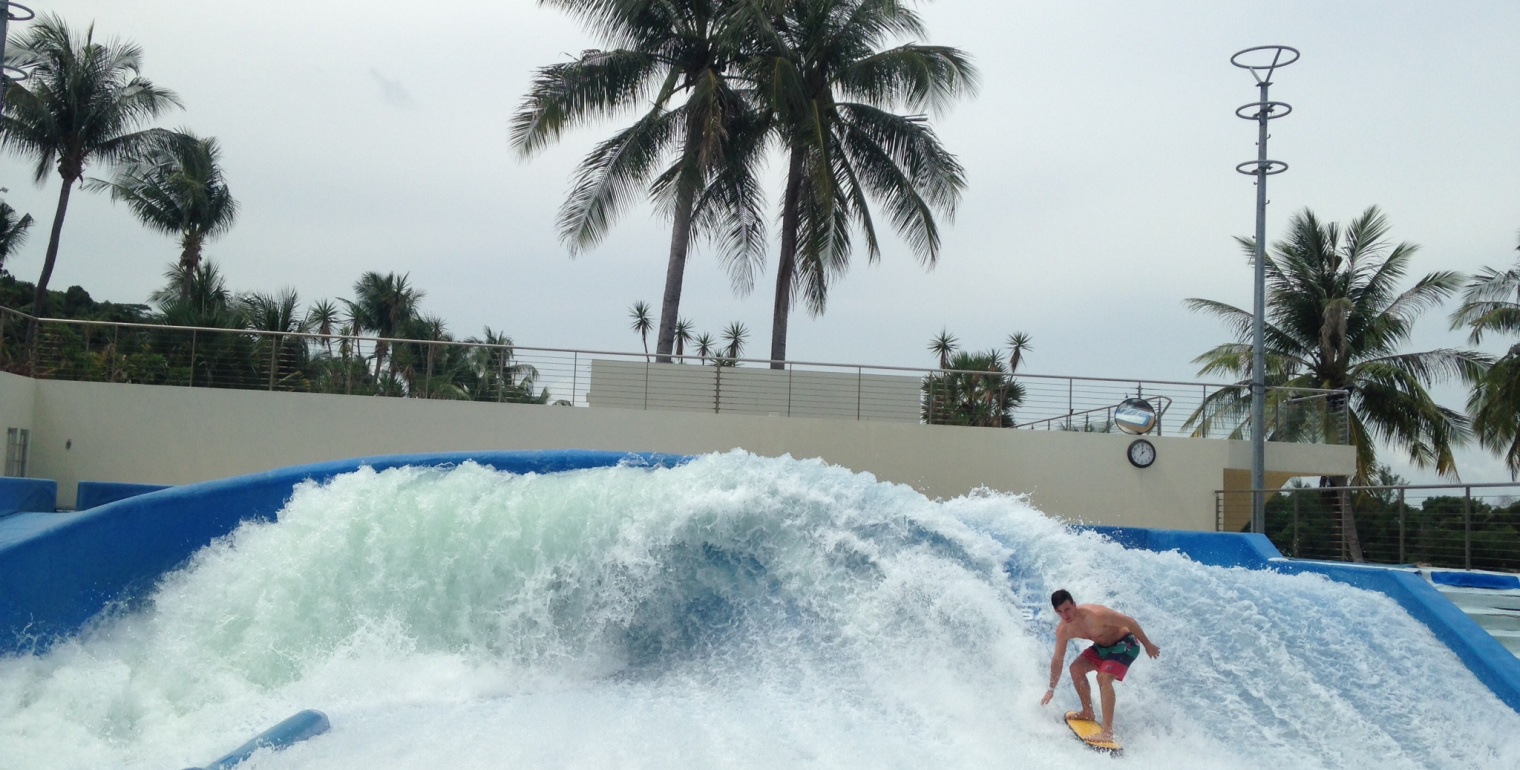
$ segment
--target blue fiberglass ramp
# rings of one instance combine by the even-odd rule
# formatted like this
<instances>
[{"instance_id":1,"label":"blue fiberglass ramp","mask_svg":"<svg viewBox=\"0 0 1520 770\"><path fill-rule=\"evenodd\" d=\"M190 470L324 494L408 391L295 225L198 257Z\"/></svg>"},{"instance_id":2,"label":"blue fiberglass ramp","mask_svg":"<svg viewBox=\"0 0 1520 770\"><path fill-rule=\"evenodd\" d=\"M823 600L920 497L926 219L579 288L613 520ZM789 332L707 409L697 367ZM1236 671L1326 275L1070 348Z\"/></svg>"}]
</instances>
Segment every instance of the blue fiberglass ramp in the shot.
<instances>
[{"instance_id":1,"label":"blue fiberglass ramp","mask_svg":"<svg viewBox=\"0 0 1520 770\"><path fill-rule=\"evenodd\" d=\"M1500 700L1520 712L1520 660L1456 607L1413 570L1350 564L1292 560L1284 557L1263 534L1208 533L1117 527L1085 527L1130 548L1162 552L1175 550L1200 563L1215 566L1270 570L1287 574L1317 574L1338 582L1393 597L1407 613L1429 627Z\"/></svg>"}]
</instances>

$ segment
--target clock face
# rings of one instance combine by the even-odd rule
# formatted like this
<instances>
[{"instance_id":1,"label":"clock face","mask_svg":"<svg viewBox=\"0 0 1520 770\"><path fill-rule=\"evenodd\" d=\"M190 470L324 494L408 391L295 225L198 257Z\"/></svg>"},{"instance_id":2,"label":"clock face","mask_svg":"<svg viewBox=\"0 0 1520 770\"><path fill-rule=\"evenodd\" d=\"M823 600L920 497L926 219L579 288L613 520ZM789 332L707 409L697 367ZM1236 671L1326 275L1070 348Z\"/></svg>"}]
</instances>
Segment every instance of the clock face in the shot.
<instances>
[{"instance_id":1,"label":"clock face","mask_svg":"<svg viewBox=\"0 0 1520 770\"><path fill-rule=\"evenodd\" d=\"M1156 449L1149 441L1142 439L1137 439L1128 446L1127 455L1129 462L1137 468L1146 468L1153 464L1156 458Z\"/></svg>"}]
</instances>

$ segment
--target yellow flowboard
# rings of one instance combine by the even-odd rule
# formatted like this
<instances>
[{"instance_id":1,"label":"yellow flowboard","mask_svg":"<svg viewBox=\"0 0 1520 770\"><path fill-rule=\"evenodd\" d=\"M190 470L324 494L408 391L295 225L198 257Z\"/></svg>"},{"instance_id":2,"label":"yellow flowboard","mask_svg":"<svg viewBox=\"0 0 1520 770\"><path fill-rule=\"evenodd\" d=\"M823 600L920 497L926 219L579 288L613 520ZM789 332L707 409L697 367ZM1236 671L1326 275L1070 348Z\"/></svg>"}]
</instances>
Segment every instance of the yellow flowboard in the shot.
<instances>
[{"instance_id":1,"label":"yellow flowboard","mask_svg":"<svg viewBox=\"0 0 1520 770\"><path fill-rule=\"evenodd\" d=\"M1093 749L1113 753L1117 753L1122 750L1122 746L1117 740L1105 741L1096 741L1091 738L1101 731L1101 725L1095 721L1076 718L1077 712L1067 712L1065 716L1066 722L1077 738L1081 740Z\"/></svg>"}]
</instances>

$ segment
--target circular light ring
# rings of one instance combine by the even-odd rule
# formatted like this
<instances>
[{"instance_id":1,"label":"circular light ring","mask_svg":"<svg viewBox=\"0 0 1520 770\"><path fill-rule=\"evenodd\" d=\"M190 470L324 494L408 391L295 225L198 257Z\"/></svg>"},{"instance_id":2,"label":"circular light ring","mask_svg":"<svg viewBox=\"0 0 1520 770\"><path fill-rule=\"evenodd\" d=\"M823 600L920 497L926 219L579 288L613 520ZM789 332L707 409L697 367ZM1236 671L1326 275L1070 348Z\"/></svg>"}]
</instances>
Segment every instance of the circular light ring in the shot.
<instances>
[{"instance_id":1,"label":"circular light ring","mask_svg":"<svg viewBox=\"0 0 1520 770\"><path fill-rule=\"evenodd\" d=\"M9 21L28 21L35 18L35 12L28 7L16 2L9 2L7 5L7 14ZM27 14L23 16L15 13L18 10Z\"/></svg>"},{"instance_id":2,"label":"circular light ring","mask_svg":"<svg viewBox=\"0 0 1520 770\"><path fill-rule=\"evenodd\" d=\"M1297 61L1299 57L1299 52L1296 48L1280 45L1266 45L1248 48L1233 54L1230 60L1232 64L1237 67L1254 71L1265 70L1269 72L1279 67L1287 66ZM1270 64L1251 64L1243 63L1242 59L1248 55L1260 51L1268 51L1272 52ZM1285 54L1290 55L1286 60L1282 58Z\"/></svg>"},{"instance_id":3,"label":"circular light ring","mask_svg":"<svg viewBox=\"0 0 1520 770\"><path fill-rule=\"evenodd\" d=\"M0 66L5 78L11 82L18 83L27 80L31 77L31 73L23 69L9 65Z\"/></svg>"},{"instance_id":4,"label":"circular light ring","mask_svg":"<svg viewBox=\"0 0 1520 770\"><path fill-rule=\"evenodd\" d=\"M1284 162L1275 160L1255 160L1241 163L1236 166L1237 172L1250 176L1279 174L1287 170L1289 165Z\"/></svg>"},{"instance_id":5,"label":"circular light ring","mask_svg":"<svg viewBox=\"0 0 1520 770\"><path fill-rule=\"evenodd\" d=\"M1281 118L1291 114L1293 107L1288 103L1276 101L1266 101L1248 103L1237 108L1235 113L1238 117L1249 120L1260 120L1264 111L1266 120ZM1274 114L1281 107L1282 112ZM1246 112L1254 108L1254 112Z\"/></svg>"}]
</instances>

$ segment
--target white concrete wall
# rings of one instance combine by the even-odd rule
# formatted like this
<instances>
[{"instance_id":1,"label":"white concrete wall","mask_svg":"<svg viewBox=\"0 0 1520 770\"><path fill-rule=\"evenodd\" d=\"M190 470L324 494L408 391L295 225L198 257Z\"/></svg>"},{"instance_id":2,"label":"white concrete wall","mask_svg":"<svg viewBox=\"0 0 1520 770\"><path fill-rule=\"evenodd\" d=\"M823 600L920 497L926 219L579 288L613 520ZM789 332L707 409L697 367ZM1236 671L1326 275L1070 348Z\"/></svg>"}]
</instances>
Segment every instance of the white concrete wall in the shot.
<instances>
[{"instance_id":1,"label":"white concrete wall","mask_svg":"<svg viewBox=\"0 0 1520 770\"><path fill-rule=\"evenodd\" d=\"M5 473L6 441L9 429L16 428L32 431L37 387L37 381L10 373L0 372L0 474ZM36 477L40 474L33 468L28 468L28 476ZM35 433L31 439L35 444Z\"/></svg>"},{"instance_id":2,"label":"white concrete wall","mask_svg":"<svg viewBox=\"0 0 1520 770\"><path fill-rule=\"evenodd\" d=\"M841 418L919 423L921 416L921 378L911 376L816 371L682 365L596 359L592 361L588 402L595 407L606 407L737 414Z\"/></svg>"},{"instance_id":3,"label":"white concrete wall","mask_svg":"<svg viewBox=\"0 0 1520 770\"><path fill-rule=\"evenodd\" d=\"M815 457L888 481L908 484L933 497L958 496L980 486L1028 495L1036 507L1063 518L1094 523L1209 530L1215 527L1214 490L1222 488L1225 469L1249 468L1249 445L1240 441L1152 437L1160 458L1148 470L1133 469L1124 456L1131 437L1116 435L920 425L894 422L460 402L52 381L35 384L31 475L58 480L61 506L71 507L78 480L181 484L331 459L398 453L487 449L601 449L692 454L741 448L758 454ZM1268 452L1268 469L1301 473L1347 473L1355 456L1348 447L1272 444ZM24 401L24 387L0 378L0 405Z\"/></svg>"}]
</instances>

